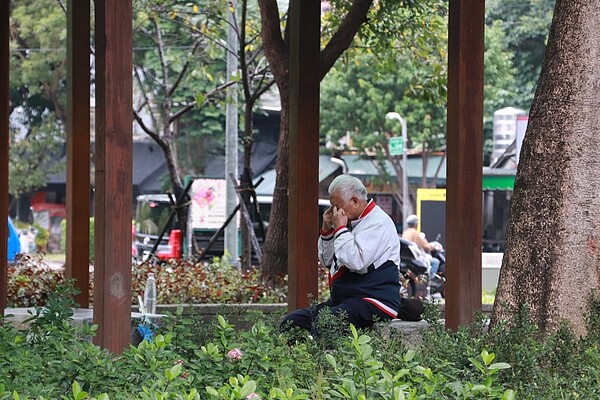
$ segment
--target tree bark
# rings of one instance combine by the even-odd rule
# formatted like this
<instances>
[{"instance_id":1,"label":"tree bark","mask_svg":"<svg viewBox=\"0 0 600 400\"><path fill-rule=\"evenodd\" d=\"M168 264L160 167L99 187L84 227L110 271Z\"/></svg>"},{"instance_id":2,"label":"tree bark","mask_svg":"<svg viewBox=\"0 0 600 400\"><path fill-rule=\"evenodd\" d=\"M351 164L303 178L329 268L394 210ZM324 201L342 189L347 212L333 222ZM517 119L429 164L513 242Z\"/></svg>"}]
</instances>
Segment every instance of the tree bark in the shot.
<instances>
[{"instance_id":1,"label":"tree bark","mask_svg":"<svg viewBox=\"0 0 600 400\"><path fill-rule=\"evenodd\" d=\"M519 305L529 306L532 321L546 334L555 331L562 320L568 321L576 334L585 335L585 318L587 301L591 292L599 287L600 245L600 197L597 190L600 185L600 169L597 165L597 150L600 146L600 137L597 132L600 122L600 0L557 0L544 63L531 109L527 131L523 144L515 184L505 250L492 318L492 326L503 320L510 320Z\"/></svg>"},{"instance_id":2,"label":"tree bark","mask_svg":"<svg viewBox=\"0 0 600 400\"><path fill-rule=\"evenodd\" d=\"M262 275L264 280L274 282L277 276L283 276L287 275L288 215L288 181L289 167L288 158L289 126L288 122L289 110L289 49L288 44L281 32L279 12L276 0L259 0L259 4L261 16L261 34L266 55L280 92L281 109L280 122L280 132L276 165L276 181L268 230L264 245L263 261L261 267ZM321 80L324 77L344 51L349 47L354 37L360 28L367 20L367 14L374 0L355 0L336 33L321 52L320 61Z\"/></svg>"},{"instance_id":3,"label":"tree bark","mask_svg":"<svg viewBox=\"0 0 600 400\"><path fill-rule=\"evenodd\" d=\"M276 162L276 179L272 205L269 221L269 226L264 244L263 253L263 261L261 267L261 273L264 281L273 283L280 282L276 277L283 277L287 274L288 248L288 190L289 178L288 174L289 168L288 156L289 130L289 95L288 86L279 87L281 98L280 129L280 135L278 145L278 156Z\"/></svg>"}]
</instances>

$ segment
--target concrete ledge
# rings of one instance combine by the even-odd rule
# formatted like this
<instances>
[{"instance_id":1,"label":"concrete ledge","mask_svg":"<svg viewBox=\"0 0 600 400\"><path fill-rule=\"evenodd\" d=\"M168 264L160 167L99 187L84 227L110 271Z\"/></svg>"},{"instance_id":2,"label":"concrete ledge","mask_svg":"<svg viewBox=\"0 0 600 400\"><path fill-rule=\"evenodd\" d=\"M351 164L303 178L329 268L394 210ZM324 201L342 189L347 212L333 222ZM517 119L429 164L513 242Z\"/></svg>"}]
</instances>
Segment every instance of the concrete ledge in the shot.
<instances>
[{"instance_id":1,"label":"concrete ledge","mask_svg":"<svg viewBox=\"0 0 600 400\"><path fill-rule=\"evenodd\" d=\"M287 304L183 304L185 316L199 316L206 321L213 319L218 315L222 315L231 323L239 329L249 329L253 324L252 311L275 318L279 318L287 312ZM412 322L395 319L387 323L378 324L374 329L384 335L398 333L402 335L407 346L417 345L422 342L422 330L429 328L429 323L425 321ZM5 309L6 320L12 322L16 328L22 330L27 328L26 320L30 319L35 313L35 308L9 308ZM72 325L93 324L93 309L73 308ZM151 322L160 325L162 317L167 313L174 314L179 305L157 305L158 314L148 315ZM140 338L136 329L138 320L143 315L137 311L137 307L132 307L131 317L132 343L139 343ZM492 308L492 304L484 304L481 311L490 315ZM444 324L444 319L445 304L439 304L441 315L440 323Z\"/></svg>"},{"instance_id":2,"label":"concrete ledge","mask_svg":"<svg viewBox=\"0 0 600 400\"><path fill-rule=\"evenodd\" d=\"M251 321L247 321L248 317L253 312L261 313L265 315L282 316L287 310L287 304L183 304L183 313L187 316L193 315L198 316L207 321L214 318L218 315L222 315L231 323L241 329L252 325ZM4 313L6 320L12 322L17 329L26 329L28 324L26 321L34 316L36 312L34 307L26 308L6 308ZM74 308L71 320L74 325L93 324L93 308ZM167 313L174 314L179 305L157 305L157 315L146 315L153 323L159 323L163 316ZM131 315L132 319L132 326L135 319L141 318L142 314L138 312L138 307L133 306Z\"/></svg>"},{"instance_id":3,"label":"concrete ledge","mask_svg":"<svg viewBox=\"0 0 600 400\"><path fill-rule=\"evenodd\" d=\"M5 308L5 314L6 320L11 322L17 329L26 329L28 325L27 320L35 316L36 314L35 308L31 307L27 308ZM89 325L93 324L93 309L73 308L73 315L70 319L72 324L76 326L81 326L85 324ZM146 316L153 322L157 322L165 315L155 314ZM138 319L142 317L142 314L134 311L131 315L133 325L134 319Z\"/></svg>"}]
</instances>

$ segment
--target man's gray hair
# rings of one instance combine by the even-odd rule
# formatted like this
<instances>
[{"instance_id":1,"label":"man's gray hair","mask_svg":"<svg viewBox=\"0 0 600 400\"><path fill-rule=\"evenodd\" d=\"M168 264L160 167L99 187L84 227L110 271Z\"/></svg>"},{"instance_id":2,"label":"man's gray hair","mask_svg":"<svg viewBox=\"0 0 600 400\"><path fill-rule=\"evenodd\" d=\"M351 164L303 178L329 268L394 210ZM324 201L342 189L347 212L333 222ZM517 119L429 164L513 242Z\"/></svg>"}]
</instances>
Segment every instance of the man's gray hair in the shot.
<instances>
[{"instance_id":1,"label":"man's gray hair","mask_svg":"<svg viewBox=\"0 0 600 400\"><path fill-rule=\"evenodd\" d=\"M367 201L368 194L366 189L362 182L357 178L347 174L343 174L336 177L330 184L327 192L331 195L334 191L339 190L341 196L345 201L349 201L351 197L356 196L359 200Z\"/></svg>"},{"instance_id":2,"label":"man's gray hair","mask_svg":"<svg viewBox=\"0 0 600 400\"><path fill-rule=\"evenodd\" d=\"M415 227L417 226L419 222L419 218L418 216L413 214L413 215L408 216L405 222L408 227Z\"/></svg>"}]
</instances>

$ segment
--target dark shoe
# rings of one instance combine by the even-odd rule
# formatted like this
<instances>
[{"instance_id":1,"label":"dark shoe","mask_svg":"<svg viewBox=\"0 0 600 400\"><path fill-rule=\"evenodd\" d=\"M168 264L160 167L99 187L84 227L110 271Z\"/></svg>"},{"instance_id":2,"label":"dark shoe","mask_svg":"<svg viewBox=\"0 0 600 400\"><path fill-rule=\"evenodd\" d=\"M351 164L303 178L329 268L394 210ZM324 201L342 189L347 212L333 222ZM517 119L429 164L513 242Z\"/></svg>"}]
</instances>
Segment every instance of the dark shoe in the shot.
<instances>
[{"instance_id":1,"label":"dark shoe","mask_svg":"<svg viewBox=\"0 0 600 400\"><path fill-rule=\"evenodd\" d=\"M402 298L399 312L397 318L407 321L419 321L422 319L421 316L424 311L424 306L422 301L418 299Z\"/></svg>"}]
</instances>

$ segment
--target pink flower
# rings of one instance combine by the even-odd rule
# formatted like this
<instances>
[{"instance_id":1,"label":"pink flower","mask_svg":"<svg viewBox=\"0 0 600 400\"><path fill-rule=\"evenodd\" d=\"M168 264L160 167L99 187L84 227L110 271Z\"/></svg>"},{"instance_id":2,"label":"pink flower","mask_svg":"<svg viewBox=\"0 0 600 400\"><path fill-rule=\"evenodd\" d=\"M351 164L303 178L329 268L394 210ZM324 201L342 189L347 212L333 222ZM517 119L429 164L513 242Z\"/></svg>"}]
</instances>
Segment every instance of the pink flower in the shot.
<instances>
[{"instance_id":1,"label":"pink flower","mask_svg":"<svg viewBox=\"0 0 600 400\"><path fill-rule=\"evenodd\" d=\"M227 355L228 357L233 360L241 360L243 353L240 349L236 348L235 348L231 350L227 353Z\"/></svg>"},{"instance_id":2,"label":"pink flower","mask_svg":"<svg viewBox=\"0 0 600 400\"><path fill-rule=\"evenodd\" d=\"M252 393L247 396L246 395L246 399L259 398L259 395L253 392L254 393Z\"/></svg>"}]
</instances>

